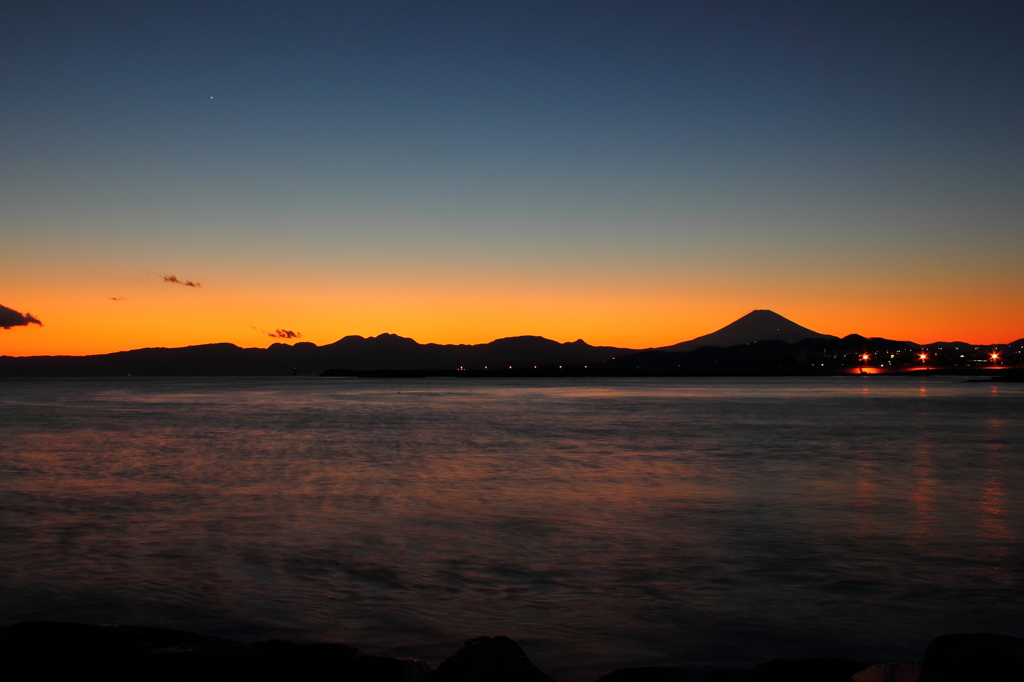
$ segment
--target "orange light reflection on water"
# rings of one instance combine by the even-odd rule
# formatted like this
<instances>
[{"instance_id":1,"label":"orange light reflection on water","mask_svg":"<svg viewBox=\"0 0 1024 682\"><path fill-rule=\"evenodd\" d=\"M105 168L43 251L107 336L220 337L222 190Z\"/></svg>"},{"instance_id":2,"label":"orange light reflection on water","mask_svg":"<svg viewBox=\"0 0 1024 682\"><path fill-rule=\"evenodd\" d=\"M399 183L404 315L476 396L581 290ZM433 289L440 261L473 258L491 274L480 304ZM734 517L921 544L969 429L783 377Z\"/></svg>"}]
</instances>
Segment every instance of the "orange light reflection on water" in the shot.
<instances>
[{"instance_id":1,"label":"orange light reflection on water","mask_svg":"<svg viewBox=\"0 0 1024 682\"><path fill-rule=\"evenodd\" d=\"M914 465L914 473L916 481L916 485L911 495L914 517L913 536L916 544L929 542L935 538L935 525L937 518L934 506L935 496L935 484L932 468L932 446L923 433L918 442L917 454Z\"/></svg>"},{"instance_id":2,"label":"orange light reflection on water","mask_svg":"<svg viewBox=\"0 0 1024 682\"><path fill-rule=\"evenodd\" d=\"M877 533L878 523L875 513L878 502L878 492L876 464L871 451L863 450L858 453L857 475L852 504L854 511L854 523L861 537L871 537Z\"/></svg>"},{"instance_id":3,"label":"orange light reflection on water","mask_svg":"<svg viewBox=\"0 0 1024 682\"><path fill-rule=\"evenodd\" d=\"M1003 488L1003 480L1005 476L1005 462L1000 439L1002 423L999 418L993 418L988 421L990 440L987 446L988 454L987 471L988 475L979 502L980 507L982 536L992 542L986 548L991 551L991 558L1001 557L1009 550L1003 542L1011 537L1006 524L1006 513L1005 494Z\"/></svg>"}]
</instances>

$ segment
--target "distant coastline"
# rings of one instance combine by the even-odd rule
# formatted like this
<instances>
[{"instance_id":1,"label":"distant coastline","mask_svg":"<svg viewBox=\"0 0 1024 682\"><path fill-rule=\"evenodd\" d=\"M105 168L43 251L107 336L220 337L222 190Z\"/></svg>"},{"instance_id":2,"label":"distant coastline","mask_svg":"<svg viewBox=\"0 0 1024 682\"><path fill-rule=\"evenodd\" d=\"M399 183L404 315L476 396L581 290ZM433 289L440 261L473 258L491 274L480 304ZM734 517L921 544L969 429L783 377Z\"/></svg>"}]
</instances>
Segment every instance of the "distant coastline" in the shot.
<instances>
[{"instance_id":1,"label":"distant coastline","mask_svg":"<svg viewBox=\"0 0 1024 682\"><path fill-rule=\"evenodd\" d=\"M974 345L961 342L918 343L853 335L841 338L809 330L773 312L759 309L711 334L671 346L644 350L590 345L582 340L563 343L537 336L510 337L475 345L422 344L410 338L388 333L374 337L348 336L322 347L309 342L275 343L267 348L243 348L226 342L178 348L147 348L92 356L0 356L0 377L177 376L353 376L381 378L427 376L527 378L573 376L611 377L684 376L827 376L854 374L961 374L1015 378L1024 366L1024 338L1006 344Z\"/></svg>"},{"instance_id":2,"label":"distant coastline","mask_svg":"<svg viewBox=\"0 0 1024 682\"><path fill-rule=\"evenodd\" d=\"M396 348L390 339L378 337L318 347L311 344L276 344L268 349L241 348L227 343L172 349L144 349L92 356L0 357L0 377L231 376L307 376L384 378L444 377L485 378L725 376L959 375L998 377L1012 380L1024 373L1024 340L998 346L970 346L955 344L924 346L904 342L856 337L832 340L810 339L791 344L781 341L761 341L729 347L705 347L684 353L659 350L631 351L593 347L582 343L563 344L530 336L525 350L512 338L478 346L451 346L421 345L407 338Z\"/></svg>"}]
</instances>

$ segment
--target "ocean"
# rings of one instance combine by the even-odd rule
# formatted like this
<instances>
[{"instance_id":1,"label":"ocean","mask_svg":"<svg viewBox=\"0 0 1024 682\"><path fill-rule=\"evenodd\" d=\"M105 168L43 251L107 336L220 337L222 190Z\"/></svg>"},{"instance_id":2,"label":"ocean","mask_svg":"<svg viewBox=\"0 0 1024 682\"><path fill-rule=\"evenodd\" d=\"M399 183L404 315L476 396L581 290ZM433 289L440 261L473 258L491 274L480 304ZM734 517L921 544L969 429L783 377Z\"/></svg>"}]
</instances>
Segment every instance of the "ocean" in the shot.
<instances>
[{"instance_id":1,"label":"ocean","mask_svg":"<svg viewBox=\"0 0 1024 682\"><path fill-rule=\"evenodd\" d=\"M502 634L516 639L538 666L561 682L592 680L616 667L698 664L746 666L776 657L848 657L875 663L921 658L929 639L943 633L989 631L1024 637L1024 385L937 377L850 377L820 378L541 379L537 380L253 378L164 378L0 380L0 625L27 619L159 625L248 640L276 637L304 641L343 641L374 653L422 658L434 667L470 637Z\"/></svg>"}]
</instances>

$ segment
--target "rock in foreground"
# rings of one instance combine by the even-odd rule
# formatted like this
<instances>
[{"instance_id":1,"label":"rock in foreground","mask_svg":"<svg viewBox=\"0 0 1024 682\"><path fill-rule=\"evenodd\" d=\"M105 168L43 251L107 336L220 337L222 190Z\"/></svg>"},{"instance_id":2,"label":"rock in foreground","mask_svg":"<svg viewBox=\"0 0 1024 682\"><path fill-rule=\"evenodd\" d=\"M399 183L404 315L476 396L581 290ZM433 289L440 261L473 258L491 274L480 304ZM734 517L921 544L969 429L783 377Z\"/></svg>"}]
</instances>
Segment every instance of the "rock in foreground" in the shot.
<instances>
[{"instance_id":1,"label":"rock in foreground","mask_svg":"<svg viewBox=\"0 0 1024 682\"><path fill-rule=\"evenodd\" d=\"M188 632L161 628L40 622L31 622L0 628L0 674L8 681L56 679L77 680L180 682L199 680L230 680L234 682L264 682L290 680L346 682L419 682L429 669L420 661L369 656L355 648L342 644L301 644L274 640L249 644Z\"/></svg>"},{"instance_id":2,"label":"rock in foreground","mask_svg":"<svg viewBox=\"0 0 1024 682\"><path fill-rule=\"evenodd\" d=\"M551 678L530 662L523 649L508 637L479 637L468 641L433 671L421 661L373 656L341 643L302 644L278 640L244 643L186 631L148 627L93 625L51 622L28 622L0 628L0 679L13 682L47 679L114 682L143 680L157 682L268 682L272 681L335 682L552 682ZM649 667L613 670L597 682L1024 682L1024 639L992 634L962 634L939 636L929 644L924 661L867 666L857 661L838 659L773 660L744 670L702 667Z\"/></svg>"},{"instance_id":3,"label":"rock in foreground","mask_svg":"<svg viewBox=\"0 0 1024 682\"><path fill-rule=\"evenodd\" d=\"M697 667L653 667L616 670L600 678L597 682L851 682L852 676L866 667L863 663L845 659L805 659L798 661L777 659L740 671L719 668Z\"/></svg>"},{"instance_id":4,"label":"rock in foreground","mask_svg":"<svg viewBox=\"0 0 1024 682\"><path fill-rule=\"evenodd\" d=\"M481 637L469 640L455 653L424 678L424 682L552 682L551 678L530 662L525 653L513 640L503 636Z\"/></svg>"},{"instance_id":5,"label":"rock in foreground","mask_svg":"<svg viewBox=\"0 0 1024 682\"><path fill-rule=\"evenodd\" d=\"M909 661L901 663L879 664L870 666L853 676L853 682L919 682L922 666L921 661Z\"/></svg>"},{"instance_id":6,"label":"rock in foreground","mask_svg":"<svg viewBox=\"0 0 1024 682\"><path fill-rule=\"evenodd\" d=\"M722 682L732 679L735 674L732 670L720 668L696 667L667 667L653 666L639 668L617 669L599 678L597 682Z\"/></svg>"},{"instance_id":7,"label":"rock in foreground","mask_svg":"<svg viewBox=\"0 0 1024 682\"><path fill-rule=\"evenodd\" d=\"M866 667L865 663L844 659L806 659L795 661L777 659L753 667L747 670L736 673L734 677L729 678L730 682L851 682L853 675Z\"/></svg>"},{"instance_id":8,"label":"rock in foreground","mask_svg":"<svg viewBox=\"0 0 1024 682\"><path fill-rule=\"evenodd\" d=\"M927 647L920 682L1021 682L1024 678L1024 640L1008 636L987 634L956 634L937 637Z\"/></svg>"}]
</instances>

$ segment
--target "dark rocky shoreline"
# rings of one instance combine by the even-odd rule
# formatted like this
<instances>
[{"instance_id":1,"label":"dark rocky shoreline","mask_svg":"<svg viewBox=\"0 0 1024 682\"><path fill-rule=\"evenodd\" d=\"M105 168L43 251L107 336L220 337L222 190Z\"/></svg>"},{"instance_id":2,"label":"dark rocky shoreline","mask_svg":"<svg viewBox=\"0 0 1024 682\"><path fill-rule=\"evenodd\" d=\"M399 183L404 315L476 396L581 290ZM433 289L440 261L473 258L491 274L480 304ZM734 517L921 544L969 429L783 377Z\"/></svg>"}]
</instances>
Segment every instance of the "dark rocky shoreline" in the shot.
<instances>
[{"instance_id":1,"label":"dark rocky shoreline","mask_svg":"<svg viewBox=\"0 0 1024 682\"><path fill-rule=\"evenodd\" d=\"M395 682L552 682L550 677L531 663L523 650L507 636L472 638L433 670L423 661L375 656L341 643L302 644L279 640L244 643L186 631L149 627L43 622L25 622L0 628L0 670L6 681L58 679L115 682L142 680L158 682L252 682L274 681ZM928 646L923 661L875 665L843 659L772 660L748 669L647 667L615 670L599 678L598 682L1019 682L1024 679L1024 640L996 634L955 634L936 637Z\"/></svg>"}]
</instances>

